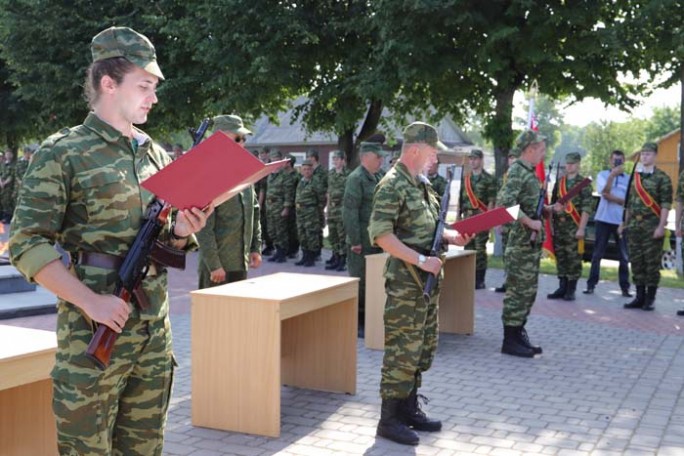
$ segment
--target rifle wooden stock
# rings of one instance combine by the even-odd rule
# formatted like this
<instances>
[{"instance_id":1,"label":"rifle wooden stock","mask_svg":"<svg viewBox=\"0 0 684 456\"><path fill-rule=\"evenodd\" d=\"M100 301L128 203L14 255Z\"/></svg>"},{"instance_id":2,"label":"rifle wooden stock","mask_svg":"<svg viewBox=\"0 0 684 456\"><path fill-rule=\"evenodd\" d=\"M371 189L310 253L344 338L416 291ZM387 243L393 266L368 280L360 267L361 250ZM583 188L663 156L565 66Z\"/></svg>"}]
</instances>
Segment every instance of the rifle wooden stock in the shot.
<instances>
[{"instance_id":1,"label":"rifle wooden stock","mask_svg":"<svg viewBox=\"0 0 684 456\"><path fill-rule=\"evenodd\" d=\"M104 324L99 324L86 350L86 354L89 359L94 362L97 367L102 370L106 369L110 362L112 351L119 334ZM124 289L116 290L114 294L127 302L130 300L130 294Z\"/></svg>"}]
</instances>

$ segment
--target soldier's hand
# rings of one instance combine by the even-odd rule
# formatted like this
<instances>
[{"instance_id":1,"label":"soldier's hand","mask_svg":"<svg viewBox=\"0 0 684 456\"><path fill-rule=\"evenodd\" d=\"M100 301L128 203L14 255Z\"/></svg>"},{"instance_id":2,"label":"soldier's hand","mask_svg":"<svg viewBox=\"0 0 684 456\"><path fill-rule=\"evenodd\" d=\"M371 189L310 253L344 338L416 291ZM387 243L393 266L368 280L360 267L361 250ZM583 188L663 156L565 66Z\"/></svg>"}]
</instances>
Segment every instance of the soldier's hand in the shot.
<instances>
[{"instance_id":1,"label":"soldier's hand","mask_svg":"<svg viewBox=\"0 0 684 456\"><path fill-rule=\"evenodd\" d=\"M579 240L580 239L584 239L585 237L585 230L583 229L579 229L576 231L575 238Z\"/></svg>"},{"instance_id":2,"label":"soldier's hand","mask_svg":"<svg viewBox=\"0 0 684 456\"><path fill-rule=\"evenodd\" d=\"M122 329L127 321L130 311L129 305L122 299L113 295L102 295L96 294L94 298L81 307L92 320L107 326L117 333L121 333Z\"/></svg>"},{"instance_id":3,"label":"soldier's hand","mask_svg":"<svg viewBox=\"0 0 684 456\"><path fill-rule=\"evenodd\" d=\"M454 230L445 231L445 238L447 243L460 246L464 246L468 244L476 236L473 234L464 234Z\"/></svg>"},{"instance_id":4,"label":"soldier's hand","mask_svg":"<svg viewBox=\"0 0 684 456\"><path fill-rule=\"evenodd\" d=\"M617 232L620 237L621 237L625 228L623 223L620 223L617 229Z\"/></svg>"},{"instance_id":5,"label":"soldier's hand","mask_svg":"<svg viewBox=\"0 0 684 456\"><path fill-rule=\"evenodd\" d=\"M255 269L260 267L260 266L262 262L262 257L260 253L256 252L252 252L251 254L250 252L249 263L249 268Z\"/></svg>"},{"instance_id":6,"label":"soldier's hand","mask_svg":"<svg viewBox=\"0 0 684 456\"><path fill-rule=\"evenodd\" d=\"M665 233L664 231L664 227L658 227L654 230L653 237L654 239L658 239L663 238Z\"/></svg>"},{"instance_id":7,"label":"soldier's hand","mask_svg":"<svg viewBox=\"0 0 684 456\"><path fill-rule=\"evenodd\" d=\"M174 234L178 237L182 238L187 237L201 230L206 224L207 218L210 216L214 209L213 204L210 204L204 211L194 207L190 209L179 210L176 216L175 230Z\"/></svg>"},{"instance_id":8,"label":"soldier's hand","mask_svg":"<svg viewBox=\"0 0 684 456\"><path fill-rule=\"evenodd\" d=\"M437 257L431 256L426 258L426 261L422 264L418 264L418 267L423 270L431 273L436 276L440 271L442 267L442 261Z\"/></svg>"},{"instance_id":9,"label":"soldier's hand","mask_svg":"<svg viewBox=\"0 0 684 456\"><path fill-rule=\"evenodd\" d=\"M226 280L226 273L224 269L223 268L219 268L210 272L210 280L215 283L220 283Z\"/></svg>"},{"instance_id":10,"label":"soldier's hand","mask_svg":"<svg viewBox=\"0 0 684 456\"><path fill-rule=\"evenodd\" d=\"M289 208L285 207L281 212L281 217L287 217L289 214Z\"/></svg>"},{"instance_id":11,"label":"soldier's hand","mask_svg":"<svg viewBox=\"0 0 684 456\"><path fill-rule=\"evenodd\" d=\"M554 203L553 206L553 211L557 213L560 213L564 211L564 206L559 203Z\"/></svg>"},{"instance_id":12,"label":"soldier's hand","mask_svg":"<svg viewBox=\"0 0 684 456\"><path fill-rule=\"evenodd\" d=\"M354 245L350 247L350 250L356 254L360 255L362 252L362 245Z\"/></svg>"},{"instance_id":13,"label":"soldier's hand","mask_svg":"<svg viewBox=\"0 0 684 456\"><path fill-rule=\"evenodd\" d=\"M528 228L534 231L541 231L542 227L542 222L538 220L527 219L529 220L526 224Z\"/></svg>"}]
</instances>

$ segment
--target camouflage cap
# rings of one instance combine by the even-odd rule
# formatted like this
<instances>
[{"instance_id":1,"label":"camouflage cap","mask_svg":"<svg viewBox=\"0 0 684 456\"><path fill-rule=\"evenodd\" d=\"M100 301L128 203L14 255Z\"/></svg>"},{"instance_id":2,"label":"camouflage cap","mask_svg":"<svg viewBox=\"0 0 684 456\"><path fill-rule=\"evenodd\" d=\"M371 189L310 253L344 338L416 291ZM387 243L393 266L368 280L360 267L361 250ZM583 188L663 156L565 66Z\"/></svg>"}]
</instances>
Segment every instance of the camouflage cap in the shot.
<instances>
[{"instance_id":1,"label":"camouflage cap","mask_svg":"<svg viewBox=\"0 0 684 456\"><path fill-rule=\"evenodd\" d=\"M93 62L97 62L106 59L118 57L122 57L139 67L163 80L164 77L157 62L155 48L147 37L127 27L110 27L94 36L91 43L91 50Z\"/></svg>"},{"instance_id":2,"label":"camouflage cap","mask_svg":"<svg viewBox=\"0 0 684 456\"><path fill-rule=\"evenodd\" d=\"M316 159L317 160L319 159L319 155L318 151L313 149L309 149L306 153L306 157L308 158L312 157Z\"/></svg>"},{"instance_id":3,"label":"camouflage cap","mask_svg":"<svg viewBox=\"0 0 684 456\"><path fill-rule=\"evenodd\" d=\"M531 129L527 129L519 135L516 139L514 147L519 149L521 154L529 145L538 143L546 140L546 137Z\"/></svg>"},{"instance_id":4,"label":"camouflage cap","mask_svg":"<svg viewBox=\"0 0 684 456\"><path fill-rule=\"evenodd\" d=\"M227 131L239 135L249 135L254 134L250 130L244 127L243 121L240 116L234 115L218 115L213 118L213 124L215 129L218 130Z\"/></svg>"},{"instance_id":5,"label":"camouflage cap","mask_svg":"<svg viewBox=\"0 0 684 456\"><path fill-rule=\"evenodd\" d=\"M483 154L482 150L476 149L472 149L470 152L469 157L474 157L482 159L483 158Z\"/></svg>"},{"instance_id":6,"label":"camouflage cap","mask_svg":"<svg viewBox=\"0 0 684 456\"><path fill-rule=\"evenodd\" d=\"M657 153L658 151L658 146L656 143L652 142L647 142L642 145L640 152L652 152Z\"/></svg>"},{"instance_id":7,"label":"camouflage cap","mask_svg":"<svg viewBox=\"0 0 684 456\"><path fill-rule=\"evenodd\" d=\"M359 150L359 154L364 154L370 152L374 153L380 157L385 157L388 153L382 149L382 145L380 143L368 142L362 142Z\"/></svg>"},{"instance_id":8,"label":"camouflage cap","mask_svg":"<svg viewBox=\"0 0 684 456\"><path fill-rule=\"evenodd\" d=\"M274 149L269 152L269 158L272 159L282 159L283 157L282 153L278 149Z\"/></svg>"},{"instance_id":9,"label":"camouflage cap","mask_svg":"<svg viewBox=\"0 0 684 456\"><path fill-rule=\"evenodd\" d=\"M313 161L309 159L307 159L302 162L301 166L313 166Z\"/></svg>"},{"instance_id":10,"label":"camouflage cap","mask_svg":"<svg viewBox=\"0 0 684 456\"><path fill-rule=\"evenodd\" d=\"M331 152L331 156L334 158L344 158L344 154L342 151L336 150Z\"/></svg>"},{"instance_id":11,"label":"camouflage cap","mask_svg":"<svg viewBox=\"0 0 684 456\"><path fill-rule=\"evenodd\" d=\"M571 152L566 154L565 158L565 162L569 164L573 164L578 163L581 161L581 154L577 152Z\"/></svg>"},{"instance_id":12,"label":"camouflage cap","mask_svg":"<svg viewBox=\"0 0 684 456\"><path fill-rule=\"evenodd\" d=\"M404 143L408 144L417 143L424 143L434 147L442 151L447 151L448 149L439 139L437 131L433 126L423 122L413 122L404 129L403 134Z\"/></svg>"}]
</instances>

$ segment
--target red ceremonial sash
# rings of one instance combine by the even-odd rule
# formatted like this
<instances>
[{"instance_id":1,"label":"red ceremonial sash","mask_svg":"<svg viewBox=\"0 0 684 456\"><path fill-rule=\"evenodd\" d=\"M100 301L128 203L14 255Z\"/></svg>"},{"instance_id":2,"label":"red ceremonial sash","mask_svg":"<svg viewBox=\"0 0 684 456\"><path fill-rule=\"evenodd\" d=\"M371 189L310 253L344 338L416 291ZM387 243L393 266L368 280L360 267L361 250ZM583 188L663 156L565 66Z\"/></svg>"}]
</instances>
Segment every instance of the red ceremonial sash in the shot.
<instances>
[{"instance_id":1,"label":"red ceremonial sash","mask_svg":"<svg viewBox=\"0 0 684 456\"><path fill-rule=\"evenodd\" d=\"M487 212L488 208L475 194L472 187L471 180L471 176L470 174L465 177L465 182L466 192L469 200L472 207L478 209L482 212Z\"/></svg>"},{"instance_id":2,"label":"red ceremonial sash","mask_svg":"<svg viewBox=\"0 0 684 456\"><path fill-rule=\"evenodd\" d=\"M660 205L656 202L643 186L641 181L641 177L639 172L635 172L634 180L637 193L646 207L650 208L655 215L659 218L660 217L661 209Z\"/></svg>"},{"instance_id":3,"label":"red ceremonial sash","mask_svg":"<svg viewBox=\"0 0 684 456\"><path fill-rule=\"evenodd\" d=\"M577 209L572 201L569 201L565 207L565 212L569 214L578 227L580 223L580 215ZM567 177L563 176L560 180L559 185L559 195L562 199L567 193Z\"/></svg>"}]
</instances>

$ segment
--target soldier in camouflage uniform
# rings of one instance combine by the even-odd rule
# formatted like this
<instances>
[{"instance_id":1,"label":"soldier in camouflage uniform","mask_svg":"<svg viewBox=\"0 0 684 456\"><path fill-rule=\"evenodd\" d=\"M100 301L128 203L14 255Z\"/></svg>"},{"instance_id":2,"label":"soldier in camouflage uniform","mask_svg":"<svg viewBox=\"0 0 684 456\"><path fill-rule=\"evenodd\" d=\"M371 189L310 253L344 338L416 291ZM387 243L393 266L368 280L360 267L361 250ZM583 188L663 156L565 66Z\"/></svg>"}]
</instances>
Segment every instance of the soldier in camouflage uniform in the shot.
<instances>
[{"instance_id":1,"label":"soldier in camouflage uniform","mask_svg":"<svg viewBox=\"0 0 684 456\"><path fill-rule=\"evenodd\" d=\"M141 286L149 301L149 307L142 310L111 294L117 280L117 269L140 228L146 208L154 197L139 184L170 162L168 154L147 135L132 125L146 122L148 112L157 101L156 85L163 77L156 60L154 48L147 38L128 28L112 27L94 36L91 46L93 62L88 71L86 90L92 109L81 126L63 129L43 142L26 176L11 229L10 250L12 263L28 280L37 282L58 296L56 361L51 374L53 385L53 410L56 416L59 453L63 455L95 456L110 455L145 456L162 454L163 436L175 362L172 355L166 270L152 265ZM177 212L162 232L160 240L178 249L196 246L193 234L202 228L208 215L196 208ZM104 324L118 333L109 367L101 371L85 354L97 323ZM72 262L68 271L53 245L57 242L70 254Z\"/></svg>"},{"instance_id":2,"label":"soldier in camouflage uniform","mask_svg":"<svg viewBox=\"0 0 684 456\"><path fill-rule=\"evenodd\" d=\"M500 191L504 186L508 178L508 173L512 164L518 159L520 152L517 148L511 148L507 158L507 169L501 177L498 185L499 189L499 193L497 195L497 201L501 196ZM509 229L508 224L501 225L495 228L495 230L499 230L501 236L502 250L502 261L504 261ZM506 293L506 276L505 263L503 272L504 278L503 284L499 287L497 287L493 290L498 293Z\"/></svg>"},{"instance_id":3,"label":"soldier in camouflage uniform","mask_svg":"<svg viewBox=\"0 0 684 456\"><path fill-rule=\"evenodd\" d=\"M435 163L430 166L427 175L429 181L432 187L435 191L441 200L441 198L445 191L448 182L445 178L438 173L439 161L438 159Z\"/></svg>"},{"instance_id":4,"label":"soldier in camouflage uniform","mask_svg":"<svg viewBox=\"0 0 684 456\"><path fill-rule=\"evenodd\" d=\"M464 177L460 192L461 210L462 218L468 218L485 212L493 208L497 197L496 178L483 169L483 152L477 148L470 151L469 160L472 172ZM487 252L486 247L489 237L489 230L477 234L472 242L465 247L476 252L476 276L475 289L485 289L485 278L487 266Z\"/></svg>"},{"instance_id":5,"label":"soldier in camouflage uniform","mask_svg":"<svg viewBox=\"0 0 684 456\"><path fill-rule=\"evenodd\" d=\"M328 215L327 219L329 232L329 239L332 251L332 256L325 268L327 270L335 270L342 271L346 269L346 250L344 224L342 214L342 206L346 180L349 174L345 164L344 154L340 151L332 152L334 167L328 174L328 190L327 199Z\"/></svg>"},{"instance_id":6,"label":"soldier in camouflage uniform","mask_svg":"<svg viewBox=\"0 0 684 456\"><path fill-rule=\"evenodd\" d=\"M437 150L447 148L439 141L435 127L416 121L405 129L402 153L397 163L382 179L376 187L368 232L373 243L381 247L390 255L385 266L385 286L387 297L384 316L385 330L385 347L381 377L380 393L382 398L381 416L377 429L378 435L402 444L415 445L420 441L414 430L438 432L441 428L441 422L427 417L420 407L417 392L421 384L422 373L430 368L436 352L438 331L437 322L439 290L442 262L438 256L428 256L433 242L439 211L439 202L426 177L422 174L425 167L435 161ZM428 299L423 298L423 287L430 273L439 278ZM452 230L446 230L443 237L446 242L463 245L468 241Z\"/></svg>"},{"instance_id":7,"label":"soldier in camouflage uniform","mask_svg":"<svg viewBox=\"0 0 684 456\"><path fill-rule=\"evenodd\" d=\"M582 271L582 256L578 243L584 241L586 227L593 204L591 186L586 186L564 206L554 203L553 226L553 241L559 281L559 287L552 293L547 295L547 299L563 299L567 301L574 301L577 283ZM561 198L570 190L585 178L579 174L581 155L576 152L567 153L565 159L566 163L565 174L555 183L553 191L554 199Z\"/></svg>"},{"instance_id":8,"label":"soldier in camouflage uniform","mask_svg":"<svg viewBox=\"0 0 684 456\"><path fill-rule=\"evenodd\" d=\"M669 209L671 208L673 190L671 180L667 174L655 167L657 144L649 142L644 144L640 151L642 170L635 172L625 207L627 212L623 223L618 229L619 234L626 228L629 258L631 263L633 282L636 287L636 298L623 306L628 309L640 308L647 311L653 310L657 289L659 284L663 242Z\"/></svg>"},{"instance_id":9,"label":"soldier in camouflage uniform","mask_svg":"<svg viewBox=\"0 0 684 456\"><path fill-rule=\"evenodd\" d=\"M526 130L517 137L515 147L520 151L520 158L510 166L506 182L498 194L497 206L506 207L520 205L518 219L510 224L507 244L504 255L504 261L507 277L506 281L507 287L503 305L502 319L504 327L504 337L501 352L515 356L531 357L542 352L541 348L530 343L525 327L530 312L536 298L538 284L539 264L544 234L542 221L534 219L539 197L541 184L535 173L535 166L543 159L546 149L545 138L532 130ZM533 231L537 233L535 242L531 244L531 235ZM551 206L547 206L544 212L548 214Z\"/></svg>"},{"instance_id":10,"label":"soldier in camouflage uniform","mask_svg":"<svg viewBox=\"0 0 684 456\"><path fill-rule=\"evenodd\" d=\"M321 207L319 190L316 186L315 180L313 176L313 162L307 158L302 164L300 170L302 176L297 186L296 191L295 201L298 236L302 250L302 259L294 264L309 267L314 266L316 255L321 246L319 237L320 225L319 208Z\"/></svg>"},{"instance_id":11,"label":"soldier in camouflage uniform","mask_svg":"<svg viewBox=\"0 0 684 456\"><path fill-rule=\"evenodd\" d=\"M261 264L261 230L259 216L260 212L254 187L250 186L234 197L218 206L208 219L206 225L197 235L199 246L198 272L200 289L211 287L246 279L248 268L257 269ZM246 135L253 134L250 130L244 127L242 119L235 115L220 115L213 118L214 129L223 132L236 142L244 144Z\"/></svg>"},{"instance_id":12,"label":"soldier in camouflage uniform","mask_svg":"<svg viewBox=\"0 0 684 456\"><path fill-rule=\"evenodd\" d=\"M15 197L15 174L16 164L14 151L8 148L4 154L4 163L0 173L0 185L1 189L0 198L0 202L2 209L2 213L1 217L3 223L9 223L13 215L15 204L14 195Z\"/></svg>"},{"instance_id":13,"label":"soldier in camouflage uniform","mask_svg":"<svg viewBox=\"0 0 684 456\"><path fill-rule=\"evenodd\" d=\"M260 209L260 215L261 233L264 245L264 248L261 253L265 256L270 256L274 250L273 241L268 233L266 210L266 197L268 176L265 176L255 184L255 192L256 192ZM270 161L269 157L270 149L266 147L259 151L259 158L262 163L269 163Z\"/></svg>"},{"instance_id":14,"label":"soldier in camouflage uniform","mask_svg":"<svg viewBox=\"0 0 684 456\"><path fill-rule=\"evenodd\" d=\"M294 211L293 207L295 190L295 180L291 178L287 165L278 171L268 176L266 198L267 222L270 237L275 241L276 253L267 261L281 263L286 262L290 241L288 221L290 211ZM282 160L282 152L273 149L270 153L271 161Z\"/></svg>"},{"instance_id":15,"label":"soldier in camouflage uniform","mask_svg":"<svg viewBox=\"0 0 684 456\"><path fill-rule=\"evenodd\" d=\"M675 219L676 233L676 237L682 239L682 234L684 222L683 216L684 212L683 212L682 208L684 204L684 171L679 175L678 180L676 194ZM684 258L684 243L683 243L681 252L679 252L680 258ZM677 311L677 316L684 316L684 309Z\"/></svg>"},{"instance_id":16,"label":"soldier in camouflage uniform","mask_svg":"<svg viewBox=\"0 0 684 456\"><path fill-rule=\"evenodd\" d=\"M358 322L361 334L364 323L365 309L365 255L380 253L381 249L373 247L368 237L368 225L370 218L374 189L381 177L381 168L383 157L387 156L380 143L362 142L359 149L360 165L350 173L346 180L342 212L348 250L347 256L348 270L350 276L359 278L358 308L359 314Z\"/></svg>"},{"instance_id":17,"label":"soldier in camouflage uniform","mask_svg":"<svg viewBox=\"0 0 684 456\"><path fill-rule=\"evenodd\" d=\"M299 236L297 227L296 210L294 206L295 202L296 188L299 182L301 176L295 167L296 161L296 156L289 154L285 157L288 158L289 162L286 166L287 177L292 180L291 184L294 189L291 200L292 210L290 210L287 218L288 234L288 241L287 257L293 259L297 258L300 248Z\"/></svg>"},{"instance_id":18,"label":"soldier in camouflage uniform","mask_svg":"<svg viewBox=\"0 0 684 456\"><path fill-rule=\"evenodd\" d=\"M33 154L34 150L33 146L25 146L23 156L16 162L15 175L15 184L13 190L13 195L12 199L16 202L18 198L19 191L23 183L23 178L25 174L32 159Z\"/></svg>"},{"instance_id":19,"label":"soldier in camouflage uniform","mask_svg":"<svg viewBox=\"0 0 684 456\"><path fill-rule=\"evenodd\" d=\"M314 150L308 150L306 156L306 158L312 162L313 170L313 175L312 177L314 186L318 194L319 206L318 211L319 209L319 246L323 245L323 231L326 223L325 216L326 197L328 185L328 171L322 166L320 164L318 151ZM321 250L320 246L316 254L316 258L320 260Z\"/></svg>"}]
</instances>

